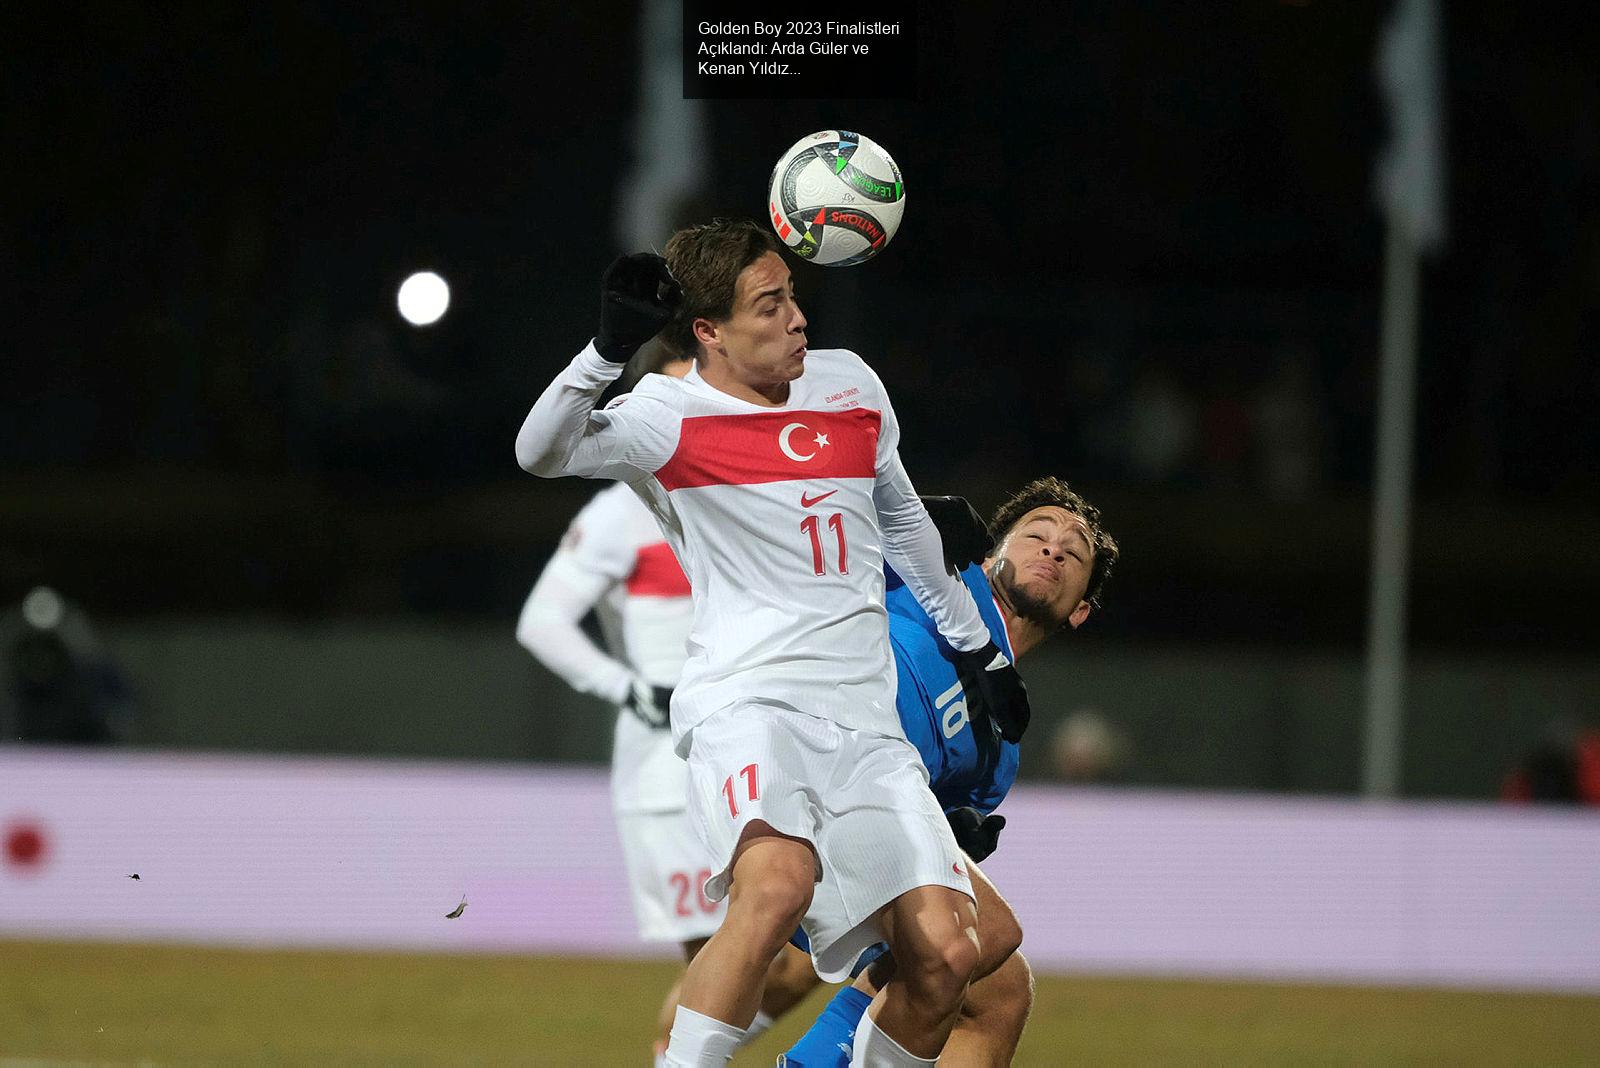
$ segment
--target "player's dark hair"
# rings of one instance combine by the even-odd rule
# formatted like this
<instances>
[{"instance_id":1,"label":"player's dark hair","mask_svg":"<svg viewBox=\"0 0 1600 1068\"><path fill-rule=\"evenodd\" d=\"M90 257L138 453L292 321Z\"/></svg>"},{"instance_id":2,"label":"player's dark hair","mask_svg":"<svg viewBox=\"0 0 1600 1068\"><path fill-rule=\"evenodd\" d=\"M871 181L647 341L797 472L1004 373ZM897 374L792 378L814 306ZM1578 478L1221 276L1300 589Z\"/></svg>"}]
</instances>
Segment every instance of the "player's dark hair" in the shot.
<instances>
[{"instance_id":1,"label":"player's dark hair","mask_svg":"<svg viewBox=\"0 0 1600 1068\"><path fill-rule=\"evenodd\" d=\"M749 220L717 219L709 223L679 230L667 242L664 253L668 266L684 293L679 311L661 335L678 351L691 357L698 352L698 343L693 333L693 322L698 318L725 320L732 314L737 278L743 270L766 253L780 251L776 238L768 229Z\"/></svg>"},{"instance_id":2,"label":"player's dark hair","mask_svg":"<svg viewBox=\"0 0 1600 1068\"><path fill-rule=\"evenodd\" d=\"M1099 509L1089 503L1065 482L1055 477L1045 477L1031 481L999 507L990 522L989 529L997 544L1001 543L1020 520L1034 509L1049 506L1059 507L1083 519L1089 529L1093 552L1090 574L1084 598L1095 610L1101 607L1100 595L1118 557L1119 549L1115 540L1101 525Z\"/></svg>"}]
</instances>

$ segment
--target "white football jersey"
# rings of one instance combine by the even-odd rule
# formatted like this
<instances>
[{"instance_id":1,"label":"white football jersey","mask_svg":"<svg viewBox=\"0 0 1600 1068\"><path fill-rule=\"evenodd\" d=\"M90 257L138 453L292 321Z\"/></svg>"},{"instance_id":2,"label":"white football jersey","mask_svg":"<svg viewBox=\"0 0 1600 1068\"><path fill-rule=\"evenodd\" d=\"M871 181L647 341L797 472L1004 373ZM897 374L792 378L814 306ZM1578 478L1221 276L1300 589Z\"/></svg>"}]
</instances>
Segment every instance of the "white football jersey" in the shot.
<instances>
[{"instance_id":1,"label":"white football jersey","mask_svg":"<svg viewBox=\"0 0 1600 1068\"><path fill-rule=\"evenodd\" d=\"M886 556L957 649L976 649L989 642L988 633L964 584L944 569L941 541L897 457L898 425L879 377L856 355L846 350L810 351L784 406L763 406L720 392L693 371L683 379L651 374L602 411L591 404L621 369L600 357L591 343L548 387L526 419L516 446L520 464L537 474L613 478L627 482L650 506L689 577L695 608L687 660L672 704L673 729L679 739L709 714L738 700L780 704L854 728L903 737L895 706L895 677L888 638L883 567Z\"/></svg>"},{"instance_id":2,"label":"white football jersey","mask_svg":"<svg viewBox=\"0 0 1600 1068\"><path fill-rule=\"evenodd\" d=\"M688 580L648 509L628 486L618 483L599 492L574 518L523 607L517 630L519 642L575 689L620 704L627 698L634 676L653 686L676 687L684 664L693 611ZM674 752L671 732L651 728L630 711L618 709L612 761L613 804L618 812L658 812L684 809L687 778L684 761ZM596 612L610 655L595 647L577 624L591 608Z\"/></svg>"}]
</instances>

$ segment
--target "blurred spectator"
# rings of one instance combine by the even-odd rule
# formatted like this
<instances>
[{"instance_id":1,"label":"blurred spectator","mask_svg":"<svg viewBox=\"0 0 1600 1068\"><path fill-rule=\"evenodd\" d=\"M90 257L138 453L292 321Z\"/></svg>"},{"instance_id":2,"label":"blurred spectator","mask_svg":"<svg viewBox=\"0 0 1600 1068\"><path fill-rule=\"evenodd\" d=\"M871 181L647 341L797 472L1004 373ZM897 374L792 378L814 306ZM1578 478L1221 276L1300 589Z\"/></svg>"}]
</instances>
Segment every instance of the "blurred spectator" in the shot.
<instances>
[{"instance_id":1,"label":"blurred spectator","mask_svg":"<svg viewBox=\"0 0 1600 1068\"><path fill-rule=\"evenodd\" d=\"M1190 473L1198 432L1197 406L1173 373L1163 365L1152 362L1141 367L1127 400L1127 444L1130 474L1139 480L1156 483L1170 483Z\"/></svg>"},{"instance_id":2,"label":"blurred spectator","mask_svg":"<svg viewBox=\"0 0 1600 1068\"><path fill-rule=\"evenodd\" d=\"M1213 368L1199 415L1200 451L1206 485L1216 487L1237 488L1244 482L1252 429L1252 413L1245 399L1240 369L1235 363L1223 362Z\"/></svg>"},{"instance_id":3,"label":"blurred spectator","mask_svg":"<svg viewBox=\"0 0 1600 1068\"><path fill-rule=\"evenodd\" d=\"M1044 390L1033 391L1036 405L1044 398L1056 399L1061 410L1055 415L1064 425L1063 432L1074 437L1069 459L1106 477L1121 477L1126 465L1124 428L1118 418L1118 402L1124 386L1119 380L1119 358L1111 350L1101 344L1085 344L1070 354L1066 372L1068 388L1060 395ZM1035 418L1036 424L1048 426L1052 420Z\"/></svg>"},{"instance_id":4,"label":"blurred spectator","mask_svg":"<svg viewBox=\"0 0 1600 1068\"><path fill-rule=\"evenodd\" d=\"M124 740L135 706L124 676L101 647L83 613L47 586L33 589L19 606L0 616L0 741L101 744Z\"/></svg>"},{"instance_id":5,"label":"blurred spectator","mask_svg":"<svg viewBox=\"0 0 1600 1068\"><path fill-rule=\"evenodd\" d=\"M1104 782L1115 778L1124 761L1127 747L1120 735L1100 713L1092 709L1084 708L1070 713L1059 722L1052 736L1052 764L1058 776L1067 782L1084 783Z\"/></svg>"},{"instance_id":6,"label":"blurred spectator","mask_svg":"<svg viewBox=\"0 0 1600 1068\"><path fill-rule=\"evenodd\" d=\"M1322 403L1318 394L1315 358L1308 349L1297 345L1282 350L1256 396L1254 410L1257 479L1260 487L1272 498L1285 501L1301 501L1315 492L1321 479Z\"/></svg>"},{"instance_id":7,"label":"blurred spectator","mask_svg":"<svg viewBox=\"0 0 1600 1068\"><path fill-rule=\"evenodd\" d=\"M1556 726L1551 729L1508 774L1502 785L1502 799L1514 803L1600 805L1600 729L1591 728L1580 730L1565 726Z\"/></svg>"}]
</instances>

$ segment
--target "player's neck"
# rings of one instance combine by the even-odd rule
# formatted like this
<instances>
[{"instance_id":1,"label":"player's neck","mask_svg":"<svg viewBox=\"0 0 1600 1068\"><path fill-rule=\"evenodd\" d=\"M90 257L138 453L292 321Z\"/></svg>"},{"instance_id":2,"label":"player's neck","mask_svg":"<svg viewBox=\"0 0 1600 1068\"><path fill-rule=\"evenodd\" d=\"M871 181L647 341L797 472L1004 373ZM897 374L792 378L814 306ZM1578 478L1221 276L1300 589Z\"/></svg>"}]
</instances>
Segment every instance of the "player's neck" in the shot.
<instances>
[{"instance_id":1,"label":"player's neck","mask_svg":"<svg viewBox=\"0 0 1600 1068\"><path fill-rule=\"evenodd\" d=\"M1019 616L1009 607L998 593L996 599L1000 605L1012 651L1012 659L1017 662L1027 653L1047 639L1051 633L1035 622Z\"/></svg>"},{"instance_id":2,"label":"player's neck","mask_svg":"<svg viewBox=\"0 0 1600 1068\"><path fill-rule=\"evenodd\" d=\"M1004 585L993 578L990 565L986 563L984 567L985 574L990 576L990 585L995 602L1000 612L1011 648L1012 660L1017 662L1027 653L1047 639L1052 632L1037 622L1021 615L1016 610Z\"/></svg>"},{"instance_id":3,"label":"player's neck","mask_svg":"<svg viewBox=\"0 0 1600 1068\"><path fill-rule=\"evenodd\" d=\"M790 391L790 382L750 384L734 376L726 365L714 360L710 360L700 366L700 377L705 383L718 391L753 404L768 407L778 407L787 403Z\"/></svg>"}]
</instances>

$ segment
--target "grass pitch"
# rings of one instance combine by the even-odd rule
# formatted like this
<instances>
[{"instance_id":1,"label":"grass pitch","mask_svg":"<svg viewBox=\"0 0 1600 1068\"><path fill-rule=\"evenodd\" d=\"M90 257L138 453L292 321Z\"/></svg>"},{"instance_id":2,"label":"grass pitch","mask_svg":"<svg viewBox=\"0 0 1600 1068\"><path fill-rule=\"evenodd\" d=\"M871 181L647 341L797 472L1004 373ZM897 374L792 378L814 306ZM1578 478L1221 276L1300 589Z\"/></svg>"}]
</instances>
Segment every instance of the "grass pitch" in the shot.
<instances>
[{"instance_id":1,"label":"grass pitch","mask_svg":"<svg viewBox=\"0 0 1600 1068\"><path fill-rule=\"evenodd\" d=\"M646 1065L656 1007L676 969L669 963L575 959L326 952L240 951L180 947L0 941L0 1058L83 1062L368 1064L511 1063L542 1065ZM1256 984L1052 977L1039 980L1035 1009L1016 1064L1492 1064L1571 1065L1600 1063L1600 998ZM809 1021L828 993L824 990L734 1063L768 1066Z\"/></svg>"}]
</instances>

